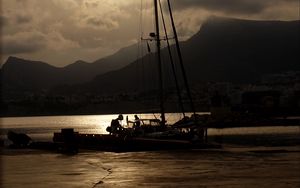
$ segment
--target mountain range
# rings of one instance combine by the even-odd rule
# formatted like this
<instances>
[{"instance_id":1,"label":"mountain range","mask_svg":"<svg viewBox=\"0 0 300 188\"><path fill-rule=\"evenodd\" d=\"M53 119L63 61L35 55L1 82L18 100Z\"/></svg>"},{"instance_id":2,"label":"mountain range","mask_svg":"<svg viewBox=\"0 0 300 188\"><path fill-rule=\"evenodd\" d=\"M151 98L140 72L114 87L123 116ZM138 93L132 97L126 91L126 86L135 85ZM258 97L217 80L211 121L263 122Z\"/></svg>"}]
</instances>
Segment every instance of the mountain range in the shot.
<instances>
[{"instance_id":1,"label":"mountain range","mask_svg":"<svg viewBox=\"0 0 300 188\"><path fill-rule=\"evenodd\" d=\"M250 83L258 81L264 74L277 73L284 71L296 70L300 70L300 60L299 56L300 46L300 21L264 21L246 20L227 18L211 17L204 23L196 34L186 41L180 43L181 48L188 78L192 84L210 81L217 81L239 83ZM106 93L128 91L133 91L140 87L146 87L150 90L156 87L157 67L155 59L155 52L150 53L137 60L138 55L137 44L119 50L114 54L91 63L79 61L62 68L55 67L43 62L26 60L15 57L9 57L1 69L2 85L3 91L12 91L15 93L27 91L37 91L48 90L58 85L69 85L70 90L76 90L102 93ZM165 47L162 51L165 86L173 87L173 79L168 56L168 52ZM171 50L175 55L175 47L171 45ZM175 62L177 67L179 63ZM176 71L181 72L177 68Z\"/></svg>"},{"instance_id":2,"label":"mountain range","mask_svg":"<svg viewBox=\"0 0 300 188\"><path fill-rule=\"evenodd\" d=\"M186 41L180 43L186 70L191 85L207 82L253 83L261 80L263 75L283 72L300 70L300 58L299 54L300 50L300 21L257 21L212 17L202 25L198 33ZM117 71L107 73L102 75L98 75L94 80L89 83L89 90L95 92L101 92L106 91L117 92L134 90L139 83L151 89L156 87L155 82L157 66L150 61L155 59L155 54L150 54L141 59ZM162 56L164 57L163 66L166 86L174 86L171 70L171 65L168 60L168 53L167 49L162 49ZM141 67L140 62L143 62L144 72L142 76L138 76L137 68ZM175 52L175 47L171 46L171 51Z\"/></svg>"},{"instance_id":3,"label":"mountain range","mask_svg":"<svg viewBox=\"0 0 300 188\"><path fill-rule=\"evenodd\" d=\"M97 60L93 63L89 63L79 60L67 66L61 68L53 66L43 62L27 60L15 57L9 57L2 67L1 72L4 89L29 90L39 90L48 89L58 84L75 84L87 82L93 79L96 75L105 73L106 72L123 67L127 65L136 59L137 55L137 49L136 45L132 45L121 49L114 54L104 58Z\"/></svg>"}]
</instances>

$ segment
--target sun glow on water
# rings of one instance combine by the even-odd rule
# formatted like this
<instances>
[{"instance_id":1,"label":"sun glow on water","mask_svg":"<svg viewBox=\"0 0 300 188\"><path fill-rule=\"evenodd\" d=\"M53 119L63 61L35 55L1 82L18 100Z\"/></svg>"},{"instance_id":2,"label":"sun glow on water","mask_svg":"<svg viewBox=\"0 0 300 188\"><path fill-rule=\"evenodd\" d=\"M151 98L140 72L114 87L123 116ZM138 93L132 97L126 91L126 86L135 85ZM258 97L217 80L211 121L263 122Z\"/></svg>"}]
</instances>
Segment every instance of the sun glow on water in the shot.
<instances>
[{"instance_id":1,"label":"sun glow on water","mask_svg":"<svg viewBox=\"0 0 300 188\"><path fill-rule=\"evenodd\" d=\"M75 132L90 134L109 134L106 130L107 127L110 126L111 120L117 118L119 114L112 114L110 115L89 115L67 116L54 116L34 117L0 118L1 124L0 133L0 137L5 138L8 131L11 130L19 133L23 133L27 134L35 140L52 140L53 134L55 132L60 132L62 128L73 128ZM209 129L208 133L212 136L215 135L258 134L288 133L293 133L300 134L300 127L245 127L243 128L213 129ZM168 124L172 124L179 120L183 116L178 113L166 113L166 119ZM140 119L153 119L161 117L159 114L137 114ZM124 127L128 127L126 121L128 115L128 121L134 121L134 114L123 114L124 119L120 122Z\"/></svg>"}]
</instances>

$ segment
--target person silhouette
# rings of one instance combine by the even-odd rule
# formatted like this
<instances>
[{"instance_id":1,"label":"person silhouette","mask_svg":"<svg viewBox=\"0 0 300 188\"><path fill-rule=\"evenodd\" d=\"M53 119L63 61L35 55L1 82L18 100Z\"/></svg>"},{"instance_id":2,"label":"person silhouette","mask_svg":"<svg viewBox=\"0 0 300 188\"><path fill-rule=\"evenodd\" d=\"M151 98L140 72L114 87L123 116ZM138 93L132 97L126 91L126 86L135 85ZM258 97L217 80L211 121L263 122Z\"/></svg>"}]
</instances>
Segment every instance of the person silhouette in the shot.
<instances>
[{"instance_id":1,"label":"person silhouette","mask_svg":"<svg viewBox=\"0 0 300 188\"><path fill-rule=\"evenodd\" d=\"M139 118L136 114L134 117L135 117L135 127L138 128L139 128L141 123Z\"/></svg>"},{"instance_id":2,"label":"person silhouette","mask_svg":"<svg viewBox=\"0 0 300 188\"><path fill-rule=\"evenodd\" d=\"M120 132L121 130L122 132L123 127L121 125L119 121L122 121L123 119L123 115L121 114L117 117L119 118L114 119L111 121L111 125L110 128L111 126L110 134L116 134Z\"/></svg>"}]
</instances>

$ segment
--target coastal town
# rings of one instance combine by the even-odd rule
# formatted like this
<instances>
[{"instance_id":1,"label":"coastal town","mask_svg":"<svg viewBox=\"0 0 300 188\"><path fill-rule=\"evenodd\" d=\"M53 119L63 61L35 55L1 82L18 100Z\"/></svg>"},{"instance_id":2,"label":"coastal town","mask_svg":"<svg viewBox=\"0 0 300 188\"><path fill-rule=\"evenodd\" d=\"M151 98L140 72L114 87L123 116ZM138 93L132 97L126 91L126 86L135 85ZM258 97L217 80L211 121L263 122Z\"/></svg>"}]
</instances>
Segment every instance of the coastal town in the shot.
<instances>
[{"instance_id":1,"label":"coastal town","mask_svg":"<svg viewBox=\"0 0 300 188\"><path fill-rule=\"evenodd\" d=\"M243 84L223 82L211 82L194 84L191 90L193 98L197 111L208 112L216 104L212 104L212 96L217 95L222 98L221 104L217 104L232 110L256 111L261 110L268 110L273 113L280 115L299 115L300 111L300 72L294 71L290 71L279 74L268 74L263 76L260 81L250 84ZM49 115L54 114L58 115L69 114L105 114L113 112L124 113L147 112L155 112L155 101L158 101L157 90L144 92L132 91L111 94L99 93L89 93L91 92L81 93L79 90L77 93L61 92L56 92L53 90L45 90L41 92L26 92L21 95L11 95L4 98L2 108L1 116L26 115ZM181 111L178 107L176 91L173 87L166 91L166 98L165 102L167 111L172 112ZM180 94L186 99L186 93L184 91ZM183 102L187 104L187 99Z\"/></svg>"}]
</instances>

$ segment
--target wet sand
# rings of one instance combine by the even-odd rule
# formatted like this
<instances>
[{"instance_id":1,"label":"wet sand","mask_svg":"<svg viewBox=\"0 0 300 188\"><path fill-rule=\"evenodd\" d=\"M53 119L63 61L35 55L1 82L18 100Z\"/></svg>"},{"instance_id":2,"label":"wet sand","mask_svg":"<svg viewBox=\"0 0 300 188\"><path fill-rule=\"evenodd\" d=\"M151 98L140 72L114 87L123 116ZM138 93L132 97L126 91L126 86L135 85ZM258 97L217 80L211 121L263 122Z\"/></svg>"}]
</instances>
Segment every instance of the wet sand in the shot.
<instances>
[{"instance_id":1,"label":"wet sand","mask_svg":"<svg viewBox=\"0 0 300 188\"><path fill-rule=\"evenodd\" d=\"M151 152L140 152L120 153L81 151L78 155L70 156L60 154L27 150L8 150L2 151L1 157L2 161L2 174L1 187L5 188L34 187L56 188L81 187L177 187L220 187L224 188L257 187L271 187L273 188L300 187L300 181L299 177L300 167L300 146L264 147L236 147L229 145L224 145L224 149L212 150L169 151Z\"/></svg>"}]
</instances>

